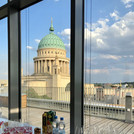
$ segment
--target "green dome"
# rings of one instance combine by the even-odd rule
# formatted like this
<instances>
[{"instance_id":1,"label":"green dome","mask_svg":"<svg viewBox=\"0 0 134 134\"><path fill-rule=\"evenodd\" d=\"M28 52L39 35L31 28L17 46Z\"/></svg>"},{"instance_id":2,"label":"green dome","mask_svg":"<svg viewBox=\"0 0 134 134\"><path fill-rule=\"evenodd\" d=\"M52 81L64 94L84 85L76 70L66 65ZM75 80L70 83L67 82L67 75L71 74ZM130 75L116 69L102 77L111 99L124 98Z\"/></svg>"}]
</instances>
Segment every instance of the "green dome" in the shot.
<instances>
[{"instance_id":1,"label":"green dome","mask_svg":"<svg viewBox=\"0 0 134 134\"><path fill-rule=\"evenodd\" d=\"M51 32L43 38L40 42L38 46L38 49L47 48L53 48L64 49L65 51L65 46L62 40L55 34L54 34L53 30L54 31L53 25L51 21L51 26L49 30Z\"/></svg>"}]
</instances>

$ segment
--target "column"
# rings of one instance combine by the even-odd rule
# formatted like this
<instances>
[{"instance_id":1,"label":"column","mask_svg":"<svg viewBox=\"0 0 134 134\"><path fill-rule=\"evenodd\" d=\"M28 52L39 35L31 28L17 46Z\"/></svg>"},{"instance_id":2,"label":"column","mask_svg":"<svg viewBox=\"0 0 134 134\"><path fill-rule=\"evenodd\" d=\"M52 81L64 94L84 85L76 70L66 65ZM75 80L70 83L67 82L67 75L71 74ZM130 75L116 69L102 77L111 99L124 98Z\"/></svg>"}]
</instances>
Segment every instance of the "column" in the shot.
<instances>
[{"instance_id":1,"label":"column","mask_svg":"<svg viewBox=\"0 0 134 134\"><path fill-rule=\"evenodd\" d=\"M69 74L69 62L67 62L67 74Z\"/></svg>"},{"instance_id":2,"label":"column","mask_svg":"<svg viewBox=\"0 0 134 134\"><path fill-rule=\"evenodd\" d=\"M51 75L51 59L49 62L49 71Z\"/></svg>"},{"instance_id":3,"label":"column","mask_svg":"<svg viewBox=\"0 0 134 134\"><path fill-rule=\"evenodd\" d=\"M67 75L67 62L65 62L65 72Z\"/></svg>"},{"instance_id":4,"label":"column","mask_svg":"<svg viewBox=\"0 0 134 134\"><path fill-rule=\"evenodd\" d=\"M36 60L36 73L38 73L38 62Z\"/></svg>"},{"instance_id":5,"label":"column","mask_svg":"<svg viewBox=\"0 0 134 134\"><path fill-rule=\"evenodd\" d=\"M45 65L44 68L46 74L47 71L47 60L45 60Z\"/></svg>"},{"instance_id":6,"label":"column","mask_svg":"<svg viewBox=\"0 0 134 134\"><path fill-rule=\"evenodd\" d=\"M65 64L65 60L63 63L64 68L63 66L64 70L64 75L66 71Z\"/></svg>"},{"instance_id":7,"label":"column","mask_svg":"<svg viewBox=\"0 0 134 134\"><path fill-rule=\"evenodd\" d=\"M36 73L36 62L34 60L34 73Z\"/></svg>"},{"instance_id":8,"label":"column","mask_svg":"<svg viewBox=\"0 0 134 134\"><path fill-rule=\"evenodd\" d=\"M44 71L43 66L43 60L41 60L41 73L45 72Z\"/></svg>"},{"instance_id":9,"label":"column","mask_svg":"<svg viewBox=\"0 0 134 134\"><path fill-rule=\"evenodd\" d=\"M40 73L40 60L38 60L38 73Z\"/></svg>"},{"instance_id":10,"label":"column","mask_svg":"<svg viewBox=\"0 0 134 134\"><path fill-rule=\"evenodd\" d=\"M46 65L46 60L44 60L44 73L46 73L45 67Z\"/></svg>"},{"instance_id":11,"label":"column","mask_svg":"<svg viewBox=\"0 0 134 134\"><path fill-rule=\"evenodd\" d=\"M46 59L46 63L45 66L46 64L45 69L47 73L48 71L47 72L48 67L47 69L48 65L48 61Z\"/></svg>"},{"instance_id":12,"label":"column","mask_svg":"<svg viewBox=\"0 0 134 134\"><path fill-rule=\"evenodd\" d=\"M64 75L64 61L62 61L62 72Z\"/></svg>"},{"instance_id":13,"label":"column","mask_svg":"<svg viewBox=\"0 0 134 134\"><path fill-rule=\"evenodd\" d=\"M62 75L64 73L63 62L62 60L61 62L62 72L61 71Z\"/></svg>"}]
</instances>

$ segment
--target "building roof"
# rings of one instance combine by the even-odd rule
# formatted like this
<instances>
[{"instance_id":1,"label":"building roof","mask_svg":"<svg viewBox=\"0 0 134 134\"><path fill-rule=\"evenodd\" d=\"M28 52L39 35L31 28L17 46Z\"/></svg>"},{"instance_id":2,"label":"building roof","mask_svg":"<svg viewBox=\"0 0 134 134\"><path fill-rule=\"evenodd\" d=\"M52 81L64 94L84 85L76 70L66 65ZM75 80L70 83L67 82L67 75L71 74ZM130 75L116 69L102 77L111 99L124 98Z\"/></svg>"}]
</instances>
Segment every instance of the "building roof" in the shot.
<instances>
[{"instance_id":1,"label":"building roof","mask_svg":"<svg viewBox=\"0 0 134 134\"><path fill-rule=\"evenodd\" d=\"M54 48L61 49L65 50L65 46L62 40L54 33L54 29L52 19L51 22L51 26L49 30L51 32L43 38L42 39L39 44L38 47L38 49L49 48Z\"/></svg>"}]
</instances>

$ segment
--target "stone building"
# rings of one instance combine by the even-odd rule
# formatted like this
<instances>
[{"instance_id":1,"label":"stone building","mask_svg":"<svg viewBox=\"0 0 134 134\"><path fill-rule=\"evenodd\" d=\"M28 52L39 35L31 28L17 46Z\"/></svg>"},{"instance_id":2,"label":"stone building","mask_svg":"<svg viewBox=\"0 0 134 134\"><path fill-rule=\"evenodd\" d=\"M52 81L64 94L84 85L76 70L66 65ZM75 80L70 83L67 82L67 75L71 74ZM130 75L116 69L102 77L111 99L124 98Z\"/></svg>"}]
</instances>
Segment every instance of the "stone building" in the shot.
<instances>
[{"instance_id":1,"label":"stone building","mask_svg":"<svg viewBox=\"0 0 134 134\"><path fill-rule=\"evenodd\" d=\"M39 95L43 95L45 94L52 97L54 99L58 99L58 88L63 88L64 91L66 86L70 81L70 76L69 65L70 59L66 57L66 51L65 46L62 40L54 33L54 29L52 21L51 22L51 26L49 30L49 34L44 37L40 42L38 46L37 55L38 56L33 58L34 64L34 73L30 76L23 76L22 79L22 85L34 88L34 89L38 94Z\"/></svg>"}]
</instances>

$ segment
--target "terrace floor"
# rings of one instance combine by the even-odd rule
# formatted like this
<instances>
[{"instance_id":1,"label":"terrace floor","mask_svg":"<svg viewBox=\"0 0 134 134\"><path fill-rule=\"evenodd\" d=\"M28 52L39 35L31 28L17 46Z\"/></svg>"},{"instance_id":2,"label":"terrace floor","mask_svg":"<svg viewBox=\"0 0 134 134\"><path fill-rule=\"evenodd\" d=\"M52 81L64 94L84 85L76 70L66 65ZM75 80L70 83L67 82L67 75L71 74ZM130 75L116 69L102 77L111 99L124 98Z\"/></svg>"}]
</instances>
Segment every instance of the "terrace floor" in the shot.
<instances>
[{"instance_id":1,"label":"terrace floor","mask_svg":"<svg viewBox=\"0 0 134 134\"><path fill-rule=\"evenodd\" d=\"M83 134L95 134L96 132L96 130L106 130L111 129L116 130L116 134L134 134L134 124L128 123L126 123L122 121L115 120L104 118L89 116L85 116L84 119L85 129L85 133ZM34 126L41 127L42 125L42 115L44 111L50 111L45 109L32 108L28 107L30 108L23 108L22 111L22 121L26 121L30 124ZM69 134L70 132L70 113L65 112L61 112L57 111L56 113L58 117L64 117L65 122L66 126L66 134ZM7 118L8 112L7 113L7 108L2 108L3 111L2 116L6 118ZM76 130L76 134L79 134L78 130L77 132ZM109 134L107 131L105 134ZM103 131L102 133L99 134L103 134ZM114 134L113 132L112 134Z\"/></svg>"}]
</instances>

